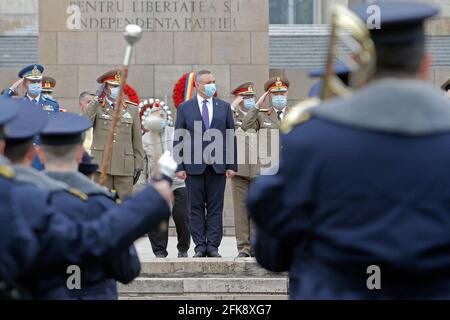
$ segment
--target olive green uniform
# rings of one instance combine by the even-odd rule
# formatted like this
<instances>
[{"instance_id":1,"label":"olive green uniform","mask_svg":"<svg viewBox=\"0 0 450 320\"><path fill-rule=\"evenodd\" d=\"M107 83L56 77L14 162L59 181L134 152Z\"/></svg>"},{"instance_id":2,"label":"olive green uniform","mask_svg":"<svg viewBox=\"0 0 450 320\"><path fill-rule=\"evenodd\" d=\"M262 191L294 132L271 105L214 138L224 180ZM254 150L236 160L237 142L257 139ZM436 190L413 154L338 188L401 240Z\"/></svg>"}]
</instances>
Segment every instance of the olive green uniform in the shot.
<instances>
[{"instance_id":1,"label":"olive green uniform","mask_svg":"<svg viewBox=\"0 0 450 320\"><path fill-rule=\"evenodd\" d=\"M132 193L133 187L133 178L135 170L143 170L144 164L144 153L142 141L140 121L138 107L127 102L125 107L121 108L121 116L118 122L113 142L112 155L110 163L107 172L107 180L105 186L111 190L115 190L122 199ZM112 123L114 110L106 99L104 106L95 98L86 108L83 114L91 120L93 124L93 139L91 149L91 153L95 161L101 166L103 160L103 156ZM100 167L94 178L98 181L100 174Z\"/></svg>"}]
</instances>

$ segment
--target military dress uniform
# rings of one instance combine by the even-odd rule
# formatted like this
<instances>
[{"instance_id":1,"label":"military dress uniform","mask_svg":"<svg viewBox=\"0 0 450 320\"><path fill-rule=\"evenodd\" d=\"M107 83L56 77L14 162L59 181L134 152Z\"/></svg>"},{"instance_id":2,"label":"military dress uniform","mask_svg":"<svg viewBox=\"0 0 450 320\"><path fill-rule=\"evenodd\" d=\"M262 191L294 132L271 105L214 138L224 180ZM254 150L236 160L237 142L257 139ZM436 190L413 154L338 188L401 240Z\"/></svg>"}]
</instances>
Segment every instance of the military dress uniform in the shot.
<instances>
[{"instance_id":1,"label":"military dress uniform","mask_svg":"<svg viewBox=\"0 0 450 320\"><path fill-rule=\"evenodd\" d=\"M58 113L60 109L58 102L52 99L47 98L43 96L42 91L36 98L32 98L27 92L23 98L18 98L25 101L29 101L38 106L50 116L51 114ZM23 79L38 80L42 80L43 76L44 68L42 65L36 64L38 65L30 65L24 68L19 72L18 77ZM39 170L43 170L44 168L37 155L36 155L33 161L33 167ZM4 97L9 97L11 98L16 96L16 93L12 89L8 89L4 94ZM38 139L37 138L35 142L38 146L40 143Z\"/></svg>"},{"instance_id":2,"label":"military dress uniform","mask_svg":"<svg viewBox=\"0 0 450 320\"><path fill-rule=\"evenodd\" d=\"M63 262L51 264L44 263L21 277L20 281L27 289L34 299L117 299L116 280L127 283L134 279L140 272L140 263L133 245L125 251L112 255L109 262L82 262L77 265L82 269L81 290L69 290L66 285L68 264ZM58 207L62 213L74 220L87 221L97 219L106 211L116 205L114 195L110 194L106 188L102 188L77 171L65 171L41 173L30 167L20 164L13 165L16 174L14 179L18 184L29 185L49 191L49 203L63 203L67 201L67 205ZM83 131L91 125L87 119L73 114L55 115L48 121L47 115L30 104L21 108L18 116L7 126L6 149L32 141L35 135L42 131L41 138L43 145L56 145L81 144ZM28 217L31 221L35 217Z\"/></svg>"},{"instance_id":3,"label":"military dress uniform","mask_svg":"<svg viewBox=\"0 0 450 320\"><path fill-rule=\"evenodd\" d=\"M248 111L243 109L241 106L236 106L235 110L233 110L234 120L236 131L238 162L238 170L235 176L231 179L233 198L235 229L239 257L246 257L253 256L253 252L251 248L251 241L254 235L254 228L253 224L250 220L245 204L248 191L251 182L259 173L257 154L257 147L258 145L256 132L246 131L241 128L244 118ZM253 83L249 82L239 86L230 93L236 97L241 96L255 99L256 95Z\"/></svg>"},{"instance_id":4,"label":"military dress uniform","mask_svg":"<svg viewBox=\"0 0 450 320\"><path fill-rule=\"evenodd\" d=\"M133 189L135 172L144 170L144 152L142 143L141 128L138 106L130 102L126 102L121 109L121 113L114 137L111 161L107 173L108 175L106 185L110 190L115 190L122 199L132 193ZM93 124L93 140L91 148L91 154L96 162L101 166L105 149L113 119L114 107L111 101L106 98L102 101L98 96L87 107L83 114L90 119ZM120 85L120 74L115 71L110 71L101 76L97 81L100 83L106 83L114 85ZM96 180L98 181L100 174L100 170L96 175Z\"/></svg>"},{"instance_id":5,"label":"military dress uniform","mask_svg":"<svg viewBox=\"0 0 450 320\"><path fill-rule=\"evenodd\" d=\"M20 209L14 206L12 199L15 173L9 161L4 156L0 154L0 253L0 299L17 299L26 297L19 289L15 280L23 271L30 267L38 250L39 246L38 239L28 226L27 222L20 214ZM5 98L0 98L0 140L4 140L4 126L15 118L18 113L18 106L10 103L5 104Z\"/></svg>"},{"instance_id":6,"label":"military dress uniform","mask_svg":"<svg viewBox=\"0 0 450 320\"><path fill-rule=\"evenodd\" d=\"M273 107L267 108L259 107L251 109L242 120L241 128L245 131L253 130L258 133L258 157L260 173L265 174L271 174L275 171L278 164L278 156L274 160L273 157L273 153L279 151L280 147L279 134L278 134L282 121L290 111L289 106L286 106L284 110L277 110ZM265 92L274 93L287 92L290 84L288 79L284 77L275 77L267 81L264 86ZM271 158L277 163L270 163L270 157ZM262 134L267 136L262 140ZM271 131L276 129L276 132Z\"/></svg>"},{"instance_id":7,"label":"military dress uniform","mask_svg":"<svg viewBox=\"0 0 450 320\"><path fill-rule=\"evenodd\" d=\"M42 79L42 93L45 99L46 99L53 102L58 105L58 108L57 108L59 112L67 112L67 110L60 107L59 102L53 97L53 93L56 86L56 81L53 77L47 76L43 76Z\"/></svg>"},{"instance_id":8,"label":"military dress uniform","mask_svg":"<svg viewBox=\"0 0 450 320\"><path fill-rule=\"evenodd\" d=\"M350 96L328 101L310 111L310 119L298 125L283 138L283 151L279 173L275 176L257 178L249 194L249 210L258 227L262 230L261 240L268 236L278 242L275 247L266 246L266 250L278 251L259 255L257 259L265 268L290 270L290 299L448 299L450 290L450 254L446 249L450 244L448 230L450 226L449 211L450 151L450 110L448 101L441 92L424 81L405 78L401 73L398 78L379 78ZM393 43L425 46L424 20L437 14L438 8L420 3L375 3L380 7L382 28L370 31L376 47L385 48ZM381 287L371 291L369 266L379 266ZM367 4L352 8L365 22L368 14ZM283 261L272 259L285 253L292 258ZM260 243L256 248L262 248L265 243Z\"/></svg>"}]
</instances>

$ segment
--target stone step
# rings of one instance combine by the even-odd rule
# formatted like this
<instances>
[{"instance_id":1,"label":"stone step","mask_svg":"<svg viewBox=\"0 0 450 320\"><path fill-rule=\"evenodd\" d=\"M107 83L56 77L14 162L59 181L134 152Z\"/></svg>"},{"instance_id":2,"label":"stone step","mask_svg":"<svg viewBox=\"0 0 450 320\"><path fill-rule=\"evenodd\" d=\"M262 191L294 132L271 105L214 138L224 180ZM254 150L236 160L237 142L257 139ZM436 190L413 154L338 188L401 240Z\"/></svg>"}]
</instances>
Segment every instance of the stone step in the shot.
<instances>
[{"instance_id":1,"label":"stone step","mask_svg":"<svg viewBox=\"0 0 450 320\"><path fill-rule=\"evenodd\" d=\"M210 294L206 295L196 294L191 294L175 295L171 294L165 295L160 294L150 295L144 295L122 294L119 296L119 300L287 300L289 295L283 294L252 294Z\"/></svg>"},{"instance_id":2,"label":"stone step","mask_svg":"<svg viewBox=\"0 0 450 320\"><path fill-rule=\"evenodd\" d=\"M243 278L247 277L256 278L286 278L288 273L276 273L270 272L259 266L254 258L185 258L181 259L177 258L165 258L161 259L156 259L150 262L142 262L141 276L148 278L164 277L167 278L186 278L199 277L200 274L202 278L217 278L221 277L232 278Z\"/></svg>"},{"instance_id":3,"label":"stone step","mask_svg":"<svg viewBox=\"0 0 450 320\"><path fill-rule=\"evenodd\" d=\"M168 295L184 295L189 294L202 295L217 294L215 295L229 294L233 295L237 294L242 295L260 295L264 294L277 295L287 295L288 287L288 280L285 278L190 278L146 278L142 277L137 279L128 285L119 284L118 287L119 294L122 296L132 294L142 296L147 296L154 295L161 296L161 294Z\"/></svg>"}]
</instances>

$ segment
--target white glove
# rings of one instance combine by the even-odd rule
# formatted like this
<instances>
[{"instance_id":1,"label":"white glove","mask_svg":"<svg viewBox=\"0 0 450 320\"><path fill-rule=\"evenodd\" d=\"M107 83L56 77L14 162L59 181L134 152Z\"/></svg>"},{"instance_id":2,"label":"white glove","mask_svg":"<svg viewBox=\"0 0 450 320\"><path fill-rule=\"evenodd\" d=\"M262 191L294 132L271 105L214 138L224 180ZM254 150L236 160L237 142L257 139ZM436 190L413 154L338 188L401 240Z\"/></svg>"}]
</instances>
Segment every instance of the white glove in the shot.
<instances>
[{"instance_id":1,"label":"white glove","mask_svg":"<svg viewBox=\"0 0 450 320\"><path fill-rule=\"evenodd\" d=\"M165 152L160 158L158 162L159 166L160 173L172 179L175 175L175 172L177 168L177 164L173 157L171 155L169 151L165 151Z\"/></svg>"}]
</instances>

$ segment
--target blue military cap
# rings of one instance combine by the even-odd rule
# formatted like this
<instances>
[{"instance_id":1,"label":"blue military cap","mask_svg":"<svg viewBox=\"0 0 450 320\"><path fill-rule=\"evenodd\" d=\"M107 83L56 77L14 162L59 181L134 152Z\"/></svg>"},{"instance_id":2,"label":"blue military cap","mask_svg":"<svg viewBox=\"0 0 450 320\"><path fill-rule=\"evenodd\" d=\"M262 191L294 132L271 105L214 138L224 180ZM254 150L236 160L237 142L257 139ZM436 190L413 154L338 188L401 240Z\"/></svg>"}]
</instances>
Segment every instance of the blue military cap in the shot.
<instances>
[{"instance_id":1,"label":"blue military cap","mask_svg":"<svg viewBox=\"0 0 450 320\"><path fill-rule=\"evenodd\" d=\"M26 67L21 70L18 74L19 78L24 78L32 80L42 80L42 73L44 72L44 68L42 65L38 64L34 64Z\"/></svg>"},{"instance_id":2,"label":"blue military cap","mask_svg":"<svg viewBox=\"0 0 450 320\"><path fill-rule=\"evenodd\" d=\"M69 145L82 143L85 131L92 127L92 123L86 118L77 114L65 112L67 113L58 113L50 116L48 123L40 135L42 144L47 145Z\"/></svg>"},{"instance_id":3,"label":"blue military cap","mask_svg":"<svg viewBox=\"0 0 450 320\"><path fill-rule=\"evenodd\" d=\"M48 121L47 113L43 111L35 105L30 102L26 100L19 100L18 103L21 104L17 106L18 112L18 116L12 121L6 125L6 138L9 143L18 142L18 143L26 141L32 139L42 131L46 125Z\"/></svg>"},{"instance_id":4,"label":"blue military cap","mask_svg":"<svg viewBox=\"0 0 450 320\"><path fill-rule=\"evenodd\" d=\"M438 14L439 10L436 6L425 3L410 1L395 1L391 2L375 1L368 4L351 6L350 9L365 22L370 21L374 18L372 10L368 10L370 6L376 5L379 9L380 15L380 29L371 28L371 36L375 44L391 44L414 43L418 41L424 41L425 37L424 24L425 20Z\"/></svg>"},{"instance_id":5,"label":"blue military cap","mask_svg":"<svg viewBox=\"0 0 450 320\"><path fill-rule=\"evenodd\" d=\"M93 159L87 152L84 152L82 160L80 164L79 165L79 172L80 172L87 176L91 175L95 173L99 167L97 164L92 162L92 158Z\"/></svg>"}]
</instances>

